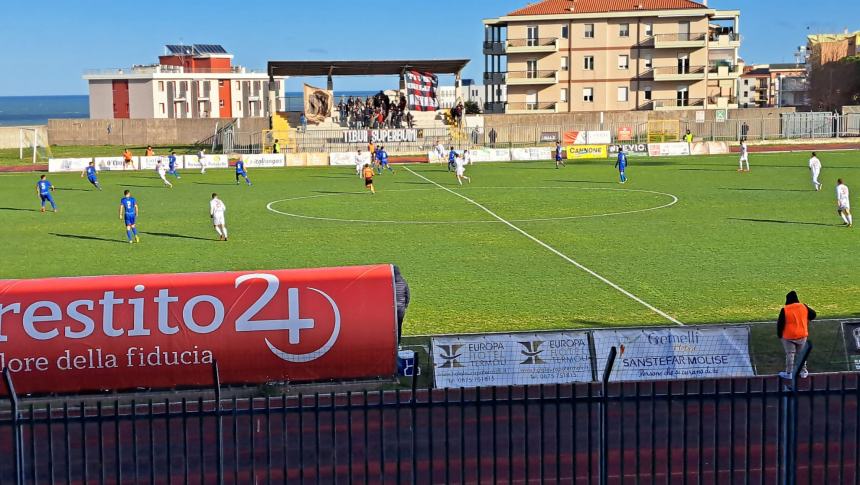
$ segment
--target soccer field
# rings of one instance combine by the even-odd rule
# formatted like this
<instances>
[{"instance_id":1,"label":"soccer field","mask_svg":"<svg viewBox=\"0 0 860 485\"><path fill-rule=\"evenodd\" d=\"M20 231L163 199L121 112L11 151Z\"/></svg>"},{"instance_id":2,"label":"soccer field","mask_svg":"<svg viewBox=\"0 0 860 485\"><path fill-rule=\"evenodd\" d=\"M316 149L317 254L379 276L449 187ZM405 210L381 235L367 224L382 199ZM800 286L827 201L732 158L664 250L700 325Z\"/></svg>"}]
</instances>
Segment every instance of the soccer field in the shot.
<instances>
[{"instance_id":1,"label":"soccer field","mask_svg":"<svg viewBox=\"0 0 860 485\"><path fill-rule=\"evenodd\" d=\"M807 166L808 153L751 155L752 173L738 173L736 156L630 159L627 185L618 184L612 160L573 162L557 171L552 162L522 162L473 165L466 170L473 182L461 187L443 165L408 165L376 177L377 194L371 197L351 167L250 170L253 187L235 184L232 170L185 171L173 190L163 187L154 172L100 173L104 192L97 192L77 174L50 174L60 212L39 214L35 174L0 175L0 239L5 249L0 278L294 268L379 263L398 263L410 284L413 298L404 330L408 335L655 324L742 322L774 319L788 290L794 289L825 318L860 316L860 278L857 271L860 230L844 228L835 208L834 183L839 176L860 195L860 155L856 152L821 153L823 191L813 191ZM117 209L125 188L137 198L141 211L138 222L142 243L129 246ZM229 242L219 242L207 216L211 192L218 192L228 207Z\"/></svg>"}]
</instances>

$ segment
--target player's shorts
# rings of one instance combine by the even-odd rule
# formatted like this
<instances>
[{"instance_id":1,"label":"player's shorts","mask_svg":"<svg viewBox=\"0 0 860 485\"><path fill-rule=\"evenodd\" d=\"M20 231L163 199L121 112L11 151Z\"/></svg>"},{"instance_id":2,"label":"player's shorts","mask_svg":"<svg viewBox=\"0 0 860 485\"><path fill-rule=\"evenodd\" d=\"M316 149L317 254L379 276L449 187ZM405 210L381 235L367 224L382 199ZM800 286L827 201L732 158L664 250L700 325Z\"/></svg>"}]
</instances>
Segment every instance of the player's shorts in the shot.
<instances>
[{"instance_id":1,"label":"player's shorts","mask_svg":"<svg viewBox=\"0 0 860 485\"><path fill-rule=\"evenodd\" d=\"M52 198L50 194L40 194L40 198L41 202L45 202L52 201Z\"/></svg>"},{"instance_id":2,"label":"player's shorts","mask_svg":"<svg viewBox=\"0 0 860 485\"><path fill-rule=\"evenodd\" d=\"M740 158L741 161L748 161L748 155L742 155Z\"/></svg>"},{"instance_id":3,"label":"player's shorts","mask_svg":"<svg viewBox=\"0 0 860 485\"><path fill-rule=\"evenodd\" d=\"M220 226L225 224L225 218L224 214L215 214L213 217L213 225Z\"/></svg>"},{"instance_id":4,"label":"player's shorts","mask_svg":"<svg viewBox=\"0 0 860 485\"><path fill-rule=\"evenodd\" d=\"M246 176L248 174L243 170L241 171L236 171L236 175Z\"/></svg>"},{"instance_id":5,"label":"player's shorts","mask_svg":"<svg viewBox=\"0 0 860 485\"><path fill-rule=\"evenodd\" d=\"M838 210L841 211L846 211L844 210L850 211L850 203L846 201L847 202L839 202L838 206Z\"/></svg>"},{"instance_id":6,"label":"player's shorts","mask_svg":"<svg viewBox=\"0 0 860 485\"><path fill-rule=\"evenodd\" d=\"M135 225L136 223L136 216L127 214L124 217L124 222L126 226Z\"/></svg>"},{"instance_id":7,"label":"player's shorts","mask_svg":"<svg viewBox=\"0 0 860 485\"><path fill-rule=\"evenodd\" d=\"M457 176L463 176L465 172L466 171L462 168L457 168L455 173L456 173Z\"/></svg>"},{"instance_id":8,"label":"player's shorts","mask_svg":"<svg viewBox=\"0 0 860 485\"><path fill-rule=\"evenodd\" d=\"M93 184L97 182L97 179L94 177L88 177L88 181Z\"/></svg>"},{"instance_id":9,"label":"player's shorts","mask_svg":"<svg viewBox=\"0 0 860 485\"><path fill-rule=\"evenodd\" d=\"M365 185L366 187L372 185L373 183L373 179L371 178L365 178Z\"/></svg>"}]
</instances>

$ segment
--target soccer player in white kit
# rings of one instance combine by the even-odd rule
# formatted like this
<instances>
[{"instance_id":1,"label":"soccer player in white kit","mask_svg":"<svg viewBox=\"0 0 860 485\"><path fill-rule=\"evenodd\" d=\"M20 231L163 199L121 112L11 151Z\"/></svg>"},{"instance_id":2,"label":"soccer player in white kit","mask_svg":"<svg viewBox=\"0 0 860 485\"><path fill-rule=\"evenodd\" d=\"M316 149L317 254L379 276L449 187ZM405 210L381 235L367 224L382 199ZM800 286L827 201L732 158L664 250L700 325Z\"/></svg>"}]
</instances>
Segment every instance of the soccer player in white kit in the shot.
<instances>
[{"instance_id":1,"label":"soccer player in white kit","mask_svg":"<svg viewBox=\"0 0 860 485\"><path fill-rule=\"evenodd\" d=\"M463 161L464 165L471 165L472 163L472 159L469 150L465 150L463 154Z\"/></svg>"},{"instance_id":2,"label":"soccer player in white kit","mask_svg":"<svg viewBox=\"0 0 860 485\"><path fill-rule=\"evenodd\" d=\"M812 182L814 186L816 191L820 191L822 185L819 181L819 177L821 169L821 162L817 157L815 152L812 152L812 155L809 161L809 167L811 172L812 178Z\"/></svg>"},{"instance_id":3,"label":"soccer player in white kit","mask_svg":"<svg viewBox=\"0 0 860 485\"><path fill-rule=\"evenodd\" d=\"M206 170L205 161L205 149L201 149L198 153L198 159L201 166L201 174L205 174Z\"/></svg>"},{"instance_id":4,"label":"soccer player in white kit","mask_svg":"<svg viewBox=\"0 0 860 485\"><path fill-rule=\"evenodd\" d=\"M218 197L217 193L213 193L210 203L210 215L214 227L219 236L219 240L223 241L227 241L228 235L225 222L226 205Z\"/></svg>"},{"instance_id":5,"label":"soccer player in white kit","mask_svg":"<svg viewBox=\"0 0 860 485\"><path fill-rule=\"evenodd\" d=\"M358 177L360 178L363 176L363 172L364 162L362 161L361 152L362 151L358 150L354 160L356 172Z\"/></svg>"},{"instance_id":6,"label":"soccer player in white kit","mask_svg":"<svg viewBox=\"0 0 860 485\"><path fill-rule=\"evenodd\" d=\"M457 178L458 183L462 186L462 180L465 179L470 183L471 179L464 175L465 171L465 161L463 157L457 156L455 160L455 174Z\"/></svg>"},{"instance_id":7,"label":"soccer player in white kit","mask_svg":"<svg viewBox=\"0 0 860 485\"><path fill-rule=\"evenodd\" d=\"M173 185L166 179L166 169L163 164L161 159L159 159L156 164L156 171L159 176L166 186L173 189Z\"/></svg>"},{"instance_id":8,"label":"soccer player in white kit","mask_svg":"<svg viewBox=\"0 0 860 485\"><path fill-rule=\"evenodd\" d=\"M743 172L743 171L749 172L750 170L749 161L749 157L748 148L745 141L742 140L740 144L740 152L739 167L738 172ZM744 170L744 164L746 164L746 169Z\"/></svg>"},{"instance_id":9,"label":"soccer player in white kit","mask_svg":"<svg viewBox=\"0 0 860 485\"><path fill-rule=\"evenodd\" d=\"M841 178L837 180L836 194L837 200L837 211L847 227L853 227L853 217L850 211L849 190Z\"/></svg>"}]
</instances>

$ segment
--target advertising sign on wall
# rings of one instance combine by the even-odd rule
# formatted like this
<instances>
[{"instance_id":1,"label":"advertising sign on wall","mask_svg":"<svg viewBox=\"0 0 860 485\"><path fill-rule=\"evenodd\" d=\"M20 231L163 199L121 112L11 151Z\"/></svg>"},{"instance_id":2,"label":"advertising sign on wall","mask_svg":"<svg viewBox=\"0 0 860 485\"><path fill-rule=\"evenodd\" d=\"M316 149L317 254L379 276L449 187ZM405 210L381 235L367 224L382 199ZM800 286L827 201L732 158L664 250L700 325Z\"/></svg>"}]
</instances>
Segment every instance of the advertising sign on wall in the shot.
<instances>
[{"instance_id":1,"label":"advertising sign on wall","mask_svg":"<svg viewBox=\"0 0 860 485\"><path fill-rule=\"evenodd\" d=\"M566 147L568 159L596 159L607 158L607 145L575 145Z\"/></svg>"},{"instance_id":2,"label":"advertising sign on wall","mask_svg":"<svg viewBox=\"0 0 860 485\"><path fill-rule=\"evenodd\" d=\"M655 157L662 156L679 156L690 155L690 145L685 142L669 142L665 143L652 143L648 144L649 156Z\"/></svg>"},{"instance_id":3,"label":"advertising sign on wall","mask_svg":"<svg viewBox=\"0 0 860 485\"><path fill-rule=\"evenodd\" d=\"M49 158L48 168L49 172L81 172L94 159L90 158Z\"/></svg>"},{"instance_id":4,"label":"advertising sign on wall","mask_svg":"<svg viewBox=\"0 0 860 485\"><path fill-rule=\"evenodd\" d=\"M527 161L550 160L552 155L552 149L549 147L535 147L533 148L514 148L510 150L511 156L511 160L516 161Z\"/></svg>"},{"instance_id":5,"label":"advertising sign on wall","mask_svg":"<svg viewBox=\"0 0 860 485\"><path fill-rule=\"evenodd\" d=\"M21 393L61 393L97 390L212 385L212 364L217 358L221 379L226 384L261 383L272 381L304 381L392 376L396 369L396 330L392 266L388 265L297 270L90 277L0 281L0 367L8 367L13 374L16 390Z\"/></svg>"},{"instance_id":6,"label":"advertising sign on wall","mask_svg":"<svg viewBox=\"0 0 860 485\"><path fill-rule=\"evenodd\" d=\"M688 328L597 330L592 332L598 371L605 367L610 350L614 345L619 352L609 380L616 381L668 380L675 379L704 379L728 377L753 376L754 372L749 353L749 327L710 327Z\"/></svg>"},{"instance_id":7,"label":"advertising sign on wall","mask_svg":"<svg viewBox=\"0 0 860 485\"><path fill-rule=\"evenodd\" d=\"M241 157L246 167L253 168L260 168L285 167L285 158L284 154L243 154Z\"/></svg>"},{"instance_id":8,"label":"advertising sign on wall","mask_svg":"<svg viewBox=\"0 0 860 485\"><path fill-rule=\"evenodd\" d=\"M356 156L359 152L334 152L329 154L329 163L333 166L350 166L354 167L356 164ZM365 151L361 153L360 158L363 164L369 164L371 160L369 152Z\"/></svg>"},{"instance_id":9,"label":"advertising sign on wall","mask_svg":"<svg viewBox=\"0 0 860 485\"><path fill-rule=\"evenodd\" d=\"M628 125L620 125L617 129L616 137L617 141L633 141L633 130L632 126Z\"/></svg>"},{"instance_id":10,"label":"advertising sign on wall","mask_svg":"<svg viewBox=\"0 0 860 485\"><path fill-rule=\"evenodd\" d=\"M99 157L93 158L98 171L113 171L132 170L136 170L139 165L139 157L132 157L132 164L126 168L122 155L118 157Z\"/></svg>"},{"instance_id":11,"label":"advertising sign on wall","mask_svg":"<svg viewBox=\"0 0 860 485\"><path fill-rule=\"evenodd\" d=\"M433 338L431 343L436 387L443 388L581 382L592 381L592 367L587 334L583 332L548 332L543 333L501 334Z\"/></svg>"},{"instance_id":12,"label":"advertising sign on wall","mask_svg":"<svg viewBox=\"0 0 860 485\"><path fill-rule=\"evenodd\" d=\"M617 144L609 145L608 150L609 156L613 156L617 155L619 148L623 149L627 156L648 156L648 145L644 143L638 144Z\"/></svg>"},{"instance_id":13,"label":"advertising sign on wall","mask_svg":"<svg viewBox=\"0 0 860 485\"><path fill-rule=\"evenodd\" d=\"M844 341L849 364L851 371L860 371L860 321L855 321L851 322L842 322L842 328Z\"/></svg>"},{"instance_id":14,"label":"advertising sign on wall","mask_svg":"<svg viewBox=\"0 0 860 485\"><path fill-rule=\"evenodd\" d=\"M382 143L405 142L417 142L419 138L419 129L376 129L372 130L347 130L342 133L342 143L367 143L372 142L375 144Z\"/></svg>"},{"instance_id":15,"label":"advertising sign on wall","mask_svg":"<svg viewBox=\"0 0 860 485\"><path fill-rule=\"evenodd\" d=\"M468 151L472 162L486 162L509 161L511 160L510 149L476 149Z\"/></svg>"}]
</instances>

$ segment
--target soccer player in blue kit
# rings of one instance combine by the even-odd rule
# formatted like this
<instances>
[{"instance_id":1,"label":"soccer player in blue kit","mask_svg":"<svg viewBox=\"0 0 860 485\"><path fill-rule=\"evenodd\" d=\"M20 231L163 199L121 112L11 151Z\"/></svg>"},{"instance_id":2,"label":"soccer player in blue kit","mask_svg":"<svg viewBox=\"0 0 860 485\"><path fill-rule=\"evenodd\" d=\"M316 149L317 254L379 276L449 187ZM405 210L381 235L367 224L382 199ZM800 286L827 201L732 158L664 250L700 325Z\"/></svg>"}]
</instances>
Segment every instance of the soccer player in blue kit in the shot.
<instances>
[{"instance_id":1,"label":"soccer player in blue kit","mask_svg":"<svg viewBox=\"0 0 860 485\"><path fill-rule=\"evenodd\" d=\"M57 208L51 192L55 190L51 182L47 180L46 175L41 175L40 179L37 183L37 193L40 197L41 203L41 212L45 212L46 202L50 202L53 212L57 212Z\"/></svg>"},{"instance_id":2,"label":"soccer player in blue kit","mask_svg":"<svg viewBox=\"0 0 860 485\"><path fill-rule=\"evenodd\" d=\"M452 145L450 149L448 156L448 172L450 172L453 170L451 169L456 170L456 162L457 154Z\"/></svg>"},{"instance_id":3,"label":"soccer player in blue kit","mask_svg":"<svg viewBox=\"0 0 860 485\"><path fill-rule=\"evenodd\" d=\"M175 151L171 151L171 152L168 158L168 169L167 173L173 175L178 179L182 178L181 177L176 170L176 160L177 162Z\"/></svg>"},{"instance_id":4,"label":"soccer player in blue kit","mask_svg":"<svg viewBox=\"0 0 860 485\"><path fill-rule=\"evenodd\" d=\"M91 161L87 167L82 172L81 177L85 177L83 176L86 175L88 181L95 187L99 190L103 190L102 189L97 179L97 173L94 162Z\"/></svg>"},{"instance_id":5,"label":"soccer player in blue kit","mask_svg":"<svg viewBox=\"0 0 860 485\"><path fill-rule=\"evenodd\" d=\"M124 190L124 196L121 200L119 215L120 220L123 220L126 227L128 242L131 243L140 241L136 227L136 218L138 214L138 205L135 198L131 196L130 190Z\"/></svg>"},{"instance_id":6,"label":"soccer player in blue kit","mask_svg":"<svg viewBox=\"0 0 860 485\"><path fill-rule=\"evenodd\" d=\"M239 159L235 165L235 172L236 184L239 185L239 177L242 176L245 180L248 186L252 185L248 177L245 168L243 159Z\"/></svg>"},{"instance_id":7,"label":"soccer player in blue kit","mask_svg":"<svg viewBox=\"0 0 860 485\"><path fill-rule=\"evenodd\" d=\"M558 169L565 166L563 159L563 149L560 142L556 142L556 146L554 152L556 167Z\"/></svg>"},{"instance_id":8,"label":"soccer player in blue kit","mask_svg":"<svg viewBox=\"0 0 860 485\"><path fill-rule=\"evenodd\" d=\"M617 162L615 163L615 167L618 168L620 176L620 183L622 184L626 183L627 179L625 174L625 170L627 165L627 157L620 145L617 158Z\"/></svg>"},{"instance_id":9,"label":"soccer player in blue kit","mask_svg":"<svg viewBox=\"0 0 860 485\"><path fill-rule=\"evenodd\" d=\"M393 168L389 165L388 160L389 156L387 152L384 147L380 147L377 155L377 159L379 162L378 168L381 175L383 169L388 169L393 175L394 171Z\"/></svg>"}]
</instances>

